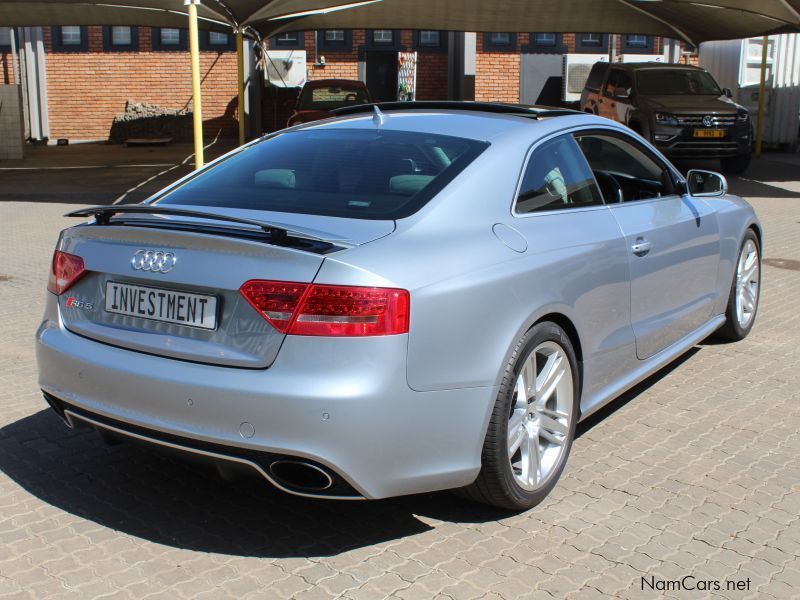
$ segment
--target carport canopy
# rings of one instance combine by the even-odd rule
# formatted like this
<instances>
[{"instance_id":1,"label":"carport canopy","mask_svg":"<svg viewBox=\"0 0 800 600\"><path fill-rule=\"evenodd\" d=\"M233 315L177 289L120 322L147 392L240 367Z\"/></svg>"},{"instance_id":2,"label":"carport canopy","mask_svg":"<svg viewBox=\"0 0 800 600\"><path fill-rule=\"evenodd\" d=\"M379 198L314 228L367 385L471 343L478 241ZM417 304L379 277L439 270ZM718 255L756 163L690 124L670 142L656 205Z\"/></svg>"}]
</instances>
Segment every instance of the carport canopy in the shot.
<instances>
[{"instance_id":1,"label":"carport canopy","mask_svg":"<svg viewBox=\"0 0 800 600\"><path fill-rule=\"evenodd\" d=\"M244 104L242 37L246 32L264 38L285 31L332 29L413 29L496 32L554 32L644 34L679 39L694 45L704 41L734 39L800 31L800 0L606 0L204 0L109 0L105 2L89 2L78 0L0 0L0 24L7 26L82 25L133 25L163 27L185 27L188 21L192 62L196 165L202 166L203 156L197 28L233 32L237 35L239 83L239 107ZM243 141L243 120L240 116L240 141Z\"/></svg>"}]
</instances>

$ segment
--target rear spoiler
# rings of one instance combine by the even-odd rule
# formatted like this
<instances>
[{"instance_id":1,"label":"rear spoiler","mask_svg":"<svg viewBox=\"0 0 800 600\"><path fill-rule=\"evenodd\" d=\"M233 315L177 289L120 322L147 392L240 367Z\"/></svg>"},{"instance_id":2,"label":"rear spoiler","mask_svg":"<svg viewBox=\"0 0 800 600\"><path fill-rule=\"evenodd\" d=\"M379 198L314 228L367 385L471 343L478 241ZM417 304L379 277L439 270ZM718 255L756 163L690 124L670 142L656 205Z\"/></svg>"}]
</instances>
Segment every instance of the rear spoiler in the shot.
<instances>
[{"instance_id":1,"label":"rear spoiler","mask_svg":"<svg viewBox=\"0 0 800 600\"><path fill-rule=\"evenodd\" d=\"M111 218L118 214L170 215L213 220L239 224L243 224L259 228L263 232L269 235L272 243L280 245L286 243L288 235L320 242L330 243L330 241L304 232L290 229L263 221L171 207L144 205L114 205L110 206L96 206L77 210L67 213L64 217L94 217L97 225L103 226L111 224Z\"/></svg>"}]
</instances>

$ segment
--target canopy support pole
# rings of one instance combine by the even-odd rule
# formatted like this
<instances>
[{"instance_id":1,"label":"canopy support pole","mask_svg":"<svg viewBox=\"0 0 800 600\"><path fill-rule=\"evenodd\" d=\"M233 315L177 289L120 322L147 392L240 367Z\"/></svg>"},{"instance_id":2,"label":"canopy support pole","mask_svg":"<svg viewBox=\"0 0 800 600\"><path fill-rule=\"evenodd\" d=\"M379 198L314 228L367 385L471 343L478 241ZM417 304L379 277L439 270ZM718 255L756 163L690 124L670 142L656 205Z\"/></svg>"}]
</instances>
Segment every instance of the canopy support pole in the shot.
<instances>
[{"instance_id":1,"label":"canopy support pole","mask_svg":"<svg viewBox=\"0 0 800 600\"><path fill-rule=\"evenodd\" d=\"M244 70L244 46L243 35L241 29L237 29L236 34L237 70L238 94L239 138L239 145L243 145L245 142L246 118L245 109L245 93Z\"/></svg>"},{"instance_id":2,"label":"canopy support pole","mask_svg":"<svg viewBox=\"0 0 800 600\"><path fill-rule=\"evenodd\" d=\"M199 50L197 11L197 6L201 0L184 0L188 7L189 29L189 39L191 63L193 108L193 130L195 157L195 170L203 167L204 163L203 130Z\"/></svg>"},{"instance_id":3,"label":"canopy support pole","mask_svg":"<svg viewBox=\"0 0 800 600\"><path fill-rule=\"evenodd\" d=\"M759 90L758 103L758 109L756 131L755 154L756 158L760 158L762 149L763 133L763 125L765 104L766 84L766 73L768 50L769 40L769 36L764 36L762 40L762 51Z\"/></svg>"}]
</instances>

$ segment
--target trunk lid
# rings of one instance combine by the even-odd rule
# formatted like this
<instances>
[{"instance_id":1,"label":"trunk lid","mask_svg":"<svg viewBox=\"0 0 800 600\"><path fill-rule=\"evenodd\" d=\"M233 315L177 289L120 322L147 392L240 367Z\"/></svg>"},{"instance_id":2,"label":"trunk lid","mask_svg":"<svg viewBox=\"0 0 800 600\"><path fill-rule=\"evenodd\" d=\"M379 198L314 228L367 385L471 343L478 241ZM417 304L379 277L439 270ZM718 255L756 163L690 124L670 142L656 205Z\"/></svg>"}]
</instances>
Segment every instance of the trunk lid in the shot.
<instances>
[{"instance_id":1,"label":"trunk lid","mask_svg":"<svg viewBox=\"0 0 800 600\"><path fill-rule=\"evenodd\" d=\"M71 228L63 233L59 250L80 256L84 261L86 274L58 298L61 316L67 329L80 335L116 346L166 357L218 365L251 368L267 368L275 359L285 335L270 325L238 292L243 283L252 279L298 282L313 282L326 253L295 247L272 244L240 234L254 232L254 228L222 226L216 220L160 215L123 215L125 224L87 225ZM373 221L218 208L205 211L265 221L289 229L294 234L314 236L335 244L333 251L367 242L390 233L394 228L394 221ZM175 258L161 269L134 268L135 255L149 252L171 253ZM181 315L192 321L194 326L179 322ZM209 313L200 317L200 311L209 307ZM185 306L176 310L182 296Z\"/></svg>"}]
</instances>

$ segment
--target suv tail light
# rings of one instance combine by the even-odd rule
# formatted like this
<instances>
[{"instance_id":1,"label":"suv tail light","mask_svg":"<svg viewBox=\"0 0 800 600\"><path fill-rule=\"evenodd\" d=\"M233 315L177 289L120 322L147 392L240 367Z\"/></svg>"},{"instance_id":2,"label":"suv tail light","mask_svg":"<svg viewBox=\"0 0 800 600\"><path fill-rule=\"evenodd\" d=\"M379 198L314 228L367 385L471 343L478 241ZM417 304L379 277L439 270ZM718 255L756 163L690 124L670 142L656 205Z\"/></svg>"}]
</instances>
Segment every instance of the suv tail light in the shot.
<instances>
[{"instance_id":1,"label":"suv tail light","mask_svg":"<svg viewBox=\"0 0 800 600\"><path fill-rule=\"evenodd\" d=\"M56 250L53 256L47 287L49 291L59 296L66 291L81 277L85 274L84 262L82 258L78 256Z\"/></svg>"},{"instance_id":2,"label":"suv tail light","mask_svg":"<svg viewBox=\"0 0 800 600\"><path fill-rule=\"evenodd\" d=\"M279 331L292 335L319 336L377 336L407 333L409 325L409 295L406 290L387 288L309 284L272 281L250 280L239 289L242 296L269 322Z\"/></svg>"}]
</instances>

